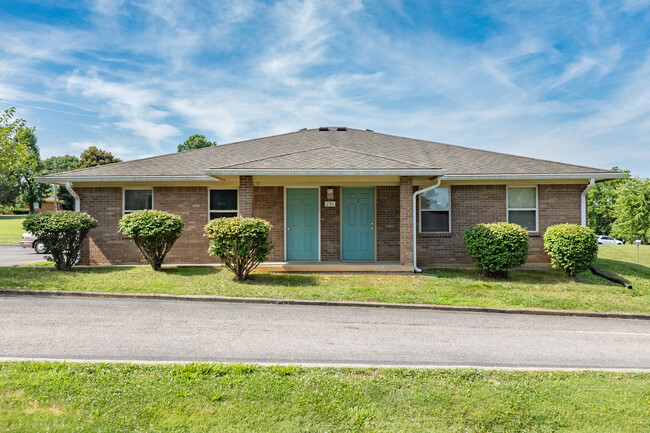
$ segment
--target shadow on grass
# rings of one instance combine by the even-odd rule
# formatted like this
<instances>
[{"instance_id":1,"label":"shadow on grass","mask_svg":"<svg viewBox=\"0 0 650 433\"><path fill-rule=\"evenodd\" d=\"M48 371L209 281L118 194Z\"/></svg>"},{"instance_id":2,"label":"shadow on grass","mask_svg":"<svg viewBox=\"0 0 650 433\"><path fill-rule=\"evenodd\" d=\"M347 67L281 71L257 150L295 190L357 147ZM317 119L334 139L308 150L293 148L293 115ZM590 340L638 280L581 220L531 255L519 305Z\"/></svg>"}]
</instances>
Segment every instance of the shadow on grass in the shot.
<instances>
[{"instance_id":1,"label":"shadow on grass","mask_svg":"<svg viewBox=\"0 0 650 433\"><path fill-rule=\"evenodd\" d=\"M162 271L167 274L185 277L201 276L210 275L216 275L220 273L226 271L222 268L217 268L210 266L189 266L169 267L165 267L163 264Z\"/></svg>"},{"instance_id":2,"label":"shadow on grass","mask_svg":"<svg viewBox=\"0 0 650 433\"><path fill-rule=\"evenodd\" d=\"M290 274L270 273L254 273L250 275L249 280L242 282L242 284L255 285L284 286L284 287L303 286L316 286L320 284L320 278L316 275Z\"/></svg>"},{"instance_id":3,"label":"shadow on grass","mask_svg":"<svg viewBox=\"0 0 650 433\"><path fill-rule=\"evenodd\" d=\"M542 285L546 284L551 285L562 283L569 283L575 281L570 277L566 276L563 272L555 270L513 270L508 273L507 277L503 278L494 278L487 275L476 270L462 269L428 269L427 273L435 274L442 279L467 279L487 283L516 283Z\"/></svg>"}]
</instances>

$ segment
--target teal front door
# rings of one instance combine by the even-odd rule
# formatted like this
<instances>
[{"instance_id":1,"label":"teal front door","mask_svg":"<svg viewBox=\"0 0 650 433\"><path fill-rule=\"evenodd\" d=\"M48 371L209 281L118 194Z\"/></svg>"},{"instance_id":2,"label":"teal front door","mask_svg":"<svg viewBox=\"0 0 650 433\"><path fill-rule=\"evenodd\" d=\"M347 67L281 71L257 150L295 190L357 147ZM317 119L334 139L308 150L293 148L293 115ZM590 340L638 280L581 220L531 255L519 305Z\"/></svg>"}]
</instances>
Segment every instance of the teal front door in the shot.
<instances>
[{"instance_id":1,"label":"teal front door","mask_svg":"<svg viewBox=\"0 0 650 433\"><path fill-rule=\"evenodd\" d=\"M375 223L374 188L342 188L342 260L375 260Z\"/></svg>"},{"instance_id":2,"label":"teal front door","mask_svg":"<svg viewBox=\"0 0 650 433\"><path fill-rule=\"evenodd\" d=\"M319 260L319 236L318 188L286 188L286 252L287 260Z\"/></svg>"}]
</instances>

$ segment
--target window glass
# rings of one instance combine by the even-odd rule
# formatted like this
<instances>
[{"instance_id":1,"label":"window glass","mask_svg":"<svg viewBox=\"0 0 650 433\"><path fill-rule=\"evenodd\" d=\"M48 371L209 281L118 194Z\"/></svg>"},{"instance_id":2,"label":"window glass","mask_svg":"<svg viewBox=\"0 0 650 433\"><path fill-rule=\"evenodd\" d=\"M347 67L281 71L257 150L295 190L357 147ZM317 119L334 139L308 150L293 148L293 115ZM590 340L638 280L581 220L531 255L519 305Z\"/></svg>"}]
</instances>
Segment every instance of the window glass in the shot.
<instances>
[{"instance_id":1,"label":"window glass","mask_svg":"<svg viewBox=\"0 0 650 433\"><path fill-rule=\"evenodd\" d=\"M449 188L437 188L420 194L420 232L425 233L446 232L450 232L450 197Z\"/></svg>"},{"instance_id":2,"label":"window glass","mask_svg":"<svg viewBox=\"0 0 650 433\"><path fill-rule=\"evenodd\" d=\"M421 232L449 232L449 211L426 211L421 213Z\"/></svg>"},{"instance_id":3,"label":"window glass","mask_svg":"<svg viewBox=\"0 0 650 433\"><path fill-rule=\"evenodd\" d=\"M533 188L508 188L508 201L509 209L536 209L536 188L532 187Z\"/></svg>"},{"instance_id":4,"label":"window glass","mask_svg":"<svg viewBox=\"0 0 650 433\"><path fill-rule=\"evenodd\" d=\"M125 190L124 193L125 207L124 205L125 213L129 213L137 210L152 209L153 199L153 190Z\"/></svg>"},{"instance_id":5,"label":"window glass","mask_svg":"<svg viewBox=\"0 0 650 433\"><path fill-rule=\"evenodd\" d=\"M237 190L210 190L210 211L235 211L238 209L237 202Z\"/></svg>"},{"instance_id":6,"label":"window glass","mask_svg":"<svg viewBox=\"0 0 650 433\"><path fill-rule=\"evenodd\" d=\"M425 192L420 195L420 202L422 210L449 210L449 206L450 202L449 197L449 188L439 188L431 190Z\"/></svg>"},{"instance_id":7,"label":"window glass","mask_svg":"<svg viewBox=\"0 0 650 433\"><path fill-rule=\"evenodd\" d=\"M508 211L509 222L520 225L528 231L536 231L536 211Z\"/></svg>"}]
</instances>

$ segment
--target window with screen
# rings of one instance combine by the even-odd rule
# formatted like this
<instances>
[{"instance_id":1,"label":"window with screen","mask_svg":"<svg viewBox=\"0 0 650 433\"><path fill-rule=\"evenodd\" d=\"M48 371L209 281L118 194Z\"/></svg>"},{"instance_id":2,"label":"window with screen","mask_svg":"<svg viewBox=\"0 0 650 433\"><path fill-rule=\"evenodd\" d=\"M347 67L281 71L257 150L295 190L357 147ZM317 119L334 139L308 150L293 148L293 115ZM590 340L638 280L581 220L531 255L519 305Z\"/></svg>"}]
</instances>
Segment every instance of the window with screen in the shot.
<instances>
[{"instance_id":1,"label":"window with screen","mask_svg":"<svg viewBox=\"0 0 650 433\"><path fill-rule=\"evenodd\" d=\"M238 199L237 190L210 190L209 205L209 214L210 220L217 218L230 217L238 216Z\"/></svg>"},{"instance_id":2,"label":"window with screen","mask_svg":"<svg viewBox=\"0 0 650 433\"><path fill-rule=\"evenodd\" d=\"M450 232L450 192L449 188L437 188L420 194L420 233L446 233Z\"/></svg>"},{"instance_id":3,"label":"window with screen","mask_svg":"<svg viewBox=\"0 0 650 433\"><path fill-rule=\"evenodd\" d=\"M126 189L124 192L124 214L128 214L138 210L149 210L153 209L153 191L150 189Z\"/></svg>"},{"instance_id":4,"label":"window with screen","mask_svg":"<svg viewBox=\"0 0 650 433\"><path fill-rule=\"evenodd\" d=\"M508 222L518 224L530 232L534 232L538 231L537 225L538 213L537 187L510 187L507 191L507 206Z\"/></svg>"}]
</instances>

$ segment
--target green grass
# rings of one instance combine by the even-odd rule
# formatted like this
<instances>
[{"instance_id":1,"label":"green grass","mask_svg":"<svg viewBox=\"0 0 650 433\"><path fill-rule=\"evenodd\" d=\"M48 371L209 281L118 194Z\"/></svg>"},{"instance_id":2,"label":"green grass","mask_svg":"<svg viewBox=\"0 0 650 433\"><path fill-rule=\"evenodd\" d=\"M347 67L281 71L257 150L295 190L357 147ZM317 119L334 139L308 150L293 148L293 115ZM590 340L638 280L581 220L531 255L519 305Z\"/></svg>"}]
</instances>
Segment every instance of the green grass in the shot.
<instances>
[{"instance_id":1,"label":"green grass","mask_svg":"<svg viewBox=\"0 0 650 433\"><path fill-rule=\"evenodd\" d=\"M573 279L558 271L512 271L508 280L494 280L486 278L470 270L431 270L441 278L425 275L372 275L368 274L348 275L254 273L251 280L243 283L235 282L230 271L209 267L167 267L160 273L143 266L123 267L77 268L69 272L60 272L49 266L0 268L0 287L11 288L74 290L86 291L166 293L204 295L239 296L394 302L402 302L499 307L567 309L650 313L650 267L608 259L598 259L597 266L604 272L624 278L633 285L632 291L586 272Z\"/></svg>"},{"instance_id":2,"label":"green grass","mask_svg":"<svg viewBox=\"0 0 650 433\"><path fill-rule=\"evenodd\" d=\"M26 215L0 215L0 245L17 245L21 239L22 233L24 233L24 229L22 227L22 223L26 217Z\"/></svg>"},{"instance_id":3,"label":"green grass","mask_svg":"<svg viewBox=\"0 0 650 433\"><path fill-rule=\"evenodd\" d=\"M627 262L636 264L637 254L637 245L599 245L599 258L610 260ZM639 264L646 267L650 267L650 245L641 245L639 249Z\"/></svg>"},{"instance_id":4,"label":"green grass","mask_svg":"<svg viewBox=\"0 0 650 433\"><path fill-rule=\"evenodd\" d=\"M461 370L367 369L320 369L232 364L138 365L18 362L0 364L0 425L4 432L44 431L46 425L49 432L347 432L480 432L495 431L540 432L646 432L650 430L650 374L593 372L529 372Z\"/></svg>"}]
</instances>

